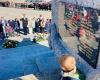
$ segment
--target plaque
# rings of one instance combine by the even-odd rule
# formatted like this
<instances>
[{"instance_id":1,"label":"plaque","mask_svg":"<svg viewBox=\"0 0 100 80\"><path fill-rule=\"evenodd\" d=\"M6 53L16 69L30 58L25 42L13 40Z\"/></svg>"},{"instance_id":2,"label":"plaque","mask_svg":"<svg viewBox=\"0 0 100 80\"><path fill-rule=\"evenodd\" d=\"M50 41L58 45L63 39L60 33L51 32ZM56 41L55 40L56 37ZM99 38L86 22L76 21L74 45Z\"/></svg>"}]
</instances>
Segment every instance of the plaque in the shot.
<instances>
[{"instance_id":1,"label":"plaque","mask_svg":"<svg viewBox=\"0 0 100 80\"><path fill-rule=\"evenodd\" d=\"M90 65L94 68L98 67L97 66L98 58L100 50L100 35L99 37L100 33L100 10L92 9L94 8L80 6L68 3L66 4L65 5L65 12L64 16L65 20L64 28L65 26L67 33L65 34L69 36L68 37L67 39L69 39L69 37L73 37L75 39L69 41L73 41L69 43L66 44L70 45L74 45L73 46L77 51L79 55L80 56Z\"/></svg>"}]
</instances>

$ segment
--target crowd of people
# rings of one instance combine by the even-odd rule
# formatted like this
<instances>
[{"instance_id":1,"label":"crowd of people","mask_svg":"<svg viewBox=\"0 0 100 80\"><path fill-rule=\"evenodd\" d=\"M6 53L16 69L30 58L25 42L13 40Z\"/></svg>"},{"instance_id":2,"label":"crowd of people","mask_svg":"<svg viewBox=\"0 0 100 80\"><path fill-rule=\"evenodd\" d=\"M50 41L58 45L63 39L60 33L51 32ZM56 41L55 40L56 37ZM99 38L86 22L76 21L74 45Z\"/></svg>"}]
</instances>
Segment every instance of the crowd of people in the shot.
<instances>
[{"instance_id":1,"label":"crowd of people","mask_svg":"<svg viewBox=\"0 0 100 80\"><path fill-rule=\"evenodd\" d=\"M47 19L46 22L42 16L41 14L38 18L34 17L33 18L31 22L31 23L29 23L29 19L27 18L25 14L23 14L23 18L17 19L19 18L11 19L11 18L8 20L3 17L1 17L0 22L0 39L5 40L3 39L14 36L17 36L15 35L20 36L20 34L26 35L29 34L29 28L31 27L32 31L32 33L47 33L48 31L48 29L51 23L51 19ZM31 25L30 27L29 24L31 24Z\"/></svg>"},{"instance_id":2,"label":"crowd of people","mask_svg":"<svg viewBox=\"0 0 100 80\"><path fill-rule=\"evenodd\" d=\"M49 2L43 2L39 3L35 2L36 3L30 2L26 4L24 3L20 3L12 2L12 3L8 1L6 2L2 2L1 0L0 5L2 7L7 7L20 8L33 8L35 11L36 9L43 10L51 10L51 3Z\"/></svg>"},{"instance_id":3,"label":"crowd of people","mask_svg":"<svg viewBox=\"0 0 100 80\"><path fill-rule=\"evenodd\" d=\"M51 4L49 3L33 3L28 6L30 8L34 8L35 11L37 9L42 10L51 10Z\"/></svg>"}]
</instances>

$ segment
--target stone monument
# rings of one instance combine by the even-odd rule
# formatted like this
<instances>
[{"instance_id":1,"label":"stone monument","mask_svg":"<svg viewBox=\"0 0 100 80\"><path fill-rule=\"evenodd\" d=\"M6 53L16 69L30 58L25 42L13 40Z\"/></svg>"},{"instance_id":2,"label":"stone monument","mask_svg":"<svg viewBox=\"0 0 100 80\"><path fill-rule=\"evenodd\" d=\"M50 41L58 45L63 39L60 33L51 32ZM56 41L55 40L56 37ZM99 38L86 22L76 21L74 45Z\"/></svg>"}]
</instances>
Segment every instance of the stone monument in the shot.
<instances>
[{"instance_id":1,"label":"stone monument","mask_svg":"<svg viewBox=\"0 0 100 80\"><path fill-rule=\"evenodd\" d=\"M100 9L93 9L95 8L86 7L82 5L78 5L78 1L71 3L70 0L52 0L52 17L53 25L52 23L51 28L49 40L50 48L51 46L57 56L62 55L62 53L66 53L67 52L71 54L69 55L74 55L76 58L77 62L77 66L86 76L86 80L100 80L100 32L98 35L99 37L96 37L96 32L100 31L99 25L97 25L98 23L97 19L98 15L98 10L100 13ZM81 35L82 32L82 37ZM55 37L56 35L56 39ZM92 14L93 13L95 14Z\"/></svg>"}]
</instances>

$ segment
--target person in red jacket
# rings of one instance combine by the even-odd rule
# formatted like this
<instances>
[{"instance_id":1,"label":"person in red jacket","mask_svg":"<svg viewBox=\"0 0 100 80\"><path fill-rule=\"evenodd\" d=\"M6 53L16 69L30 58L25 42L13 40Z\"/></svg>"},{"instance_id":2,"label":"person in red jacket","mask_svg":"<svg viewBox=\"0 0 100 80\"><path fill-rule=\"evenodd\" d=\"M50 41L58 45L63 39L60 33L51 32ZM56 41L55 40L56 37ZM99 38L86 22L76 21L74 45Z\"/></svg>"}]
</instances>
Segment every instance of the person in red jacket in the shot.
<instances>
[{"instance_id":1,"label":"person in red jacket","mask_svg":"<svg viewBox=\"0 0 100 80\"><path fill-rule=\"evenodd\" d=\"M81 26L79 30L79 36L81 37L85 35L85 31L83 27Z\"/></svg>"}]
</instances>

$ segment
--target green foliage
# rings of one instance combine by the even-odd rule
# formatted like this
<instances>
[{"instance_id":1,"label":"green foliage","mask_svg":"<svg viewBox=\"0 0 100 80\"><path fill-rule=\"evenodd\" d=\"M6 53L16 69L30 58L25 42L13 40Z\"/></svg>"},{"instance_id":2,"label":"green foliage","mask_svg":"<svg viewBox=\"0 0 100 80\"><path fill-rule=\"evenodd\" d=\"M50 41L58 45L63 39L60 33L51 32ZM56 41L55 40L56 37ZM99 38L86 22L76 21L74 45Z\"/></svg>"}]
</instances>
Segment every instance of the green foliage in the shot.
<instances>
[{"instance_id":1,"label":"green foliage","mask_svg":"<svg viewBox=\"0 0 100 80\"><path fill-rule=\"evenodd\" d=\"M79 79L81 80L85 80L86 76L78 69L77 70L77 74L79 75Z\"/></svg>"},{"instance_id":2,"label":"green foliage","mask_svg":"<svg viewBox=\"0 0 100 80\"><path fill-rule=\"evenodd\" d=\"M4 48L13 48L17 47L18 43L18 41L10 40L5 40L2 46Z\"/></svg>"},{"instance_id":3,"label":"green foliage","mask_svg":"<svg viewBox=\"0 0 100 80\"><path fill-rule=\"evenodd\" d=\"M76 73L71 75L67 75L70 77L81 80L85 80L85 76L78 68L76 72Z\"/></svg>"}]
</instances>

